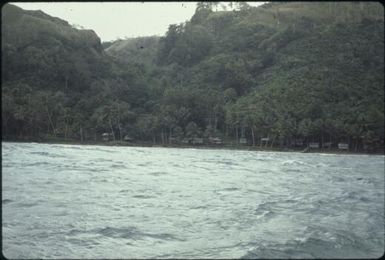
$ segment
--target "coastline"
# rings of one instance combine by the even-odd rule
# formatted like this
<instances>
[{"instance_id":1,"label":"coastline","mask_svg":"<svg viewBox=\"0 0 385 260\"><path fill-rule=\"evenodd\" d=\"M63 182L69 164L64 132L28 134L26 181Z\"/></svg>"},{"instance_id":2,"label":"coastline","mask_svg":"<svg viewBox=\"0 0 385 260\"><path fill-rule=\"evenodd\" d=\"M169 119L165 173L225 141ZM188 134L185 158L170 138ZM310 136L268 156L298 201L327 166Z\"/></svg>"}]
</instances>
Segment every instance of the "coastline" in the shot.
<instances>
[{"instance_id":1,"label":"coastline","mask_svg":"<svg viewBox=\"0 0 385 260\"><path fill-rule=\"evenodd\" d=\"M384 151L381 152L377 151L373 152L353 151L340 150L336 148L330 149L314 149L316 148L309 149L305 152L303 148L268 147L251 146L243 145L233 145L229 144L215 145L192 145L170 144L154 144L151 142L135 142L113 141L86 141L82 142L77 140L63 140L59 139L51 140L15 139L10 139L6 140L2 139L2 142L27 143L52 144L77 145L111 146L128 147L144 147L167 148L195 149L206 149L229 150L251 151L272 152L286 152L307 153L333 154L338 155L385 155Z\"/></svg>"}]
</instances>

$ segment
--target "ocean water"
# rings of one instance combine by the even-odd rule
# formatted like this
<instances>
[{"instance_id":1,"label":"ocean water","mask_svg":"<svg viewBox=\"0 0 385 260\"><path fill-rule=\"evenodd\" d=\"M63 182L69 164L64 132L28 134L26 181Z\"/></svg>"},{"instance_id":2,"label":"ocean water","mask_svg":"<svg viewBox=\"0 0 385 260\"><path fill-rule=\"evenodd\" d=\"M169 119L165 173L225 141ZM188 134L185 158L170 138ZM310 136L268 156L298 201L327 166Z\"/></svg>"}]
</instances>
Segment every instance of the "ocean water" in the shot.
<instances>
[{"instance_id":1,"label":"ocean water","mask_svg":"<svg viewBox=\"0 0 385 260\"><path fill-rule=\"evenodd\" d=\"M24 143L2 143L2 232L3 254L9 258L74 258L78 259L119 258L355 258L379 258L384 252L384 155L346 155L197 149L121 147Z\"/></svg>"}]
</instances>

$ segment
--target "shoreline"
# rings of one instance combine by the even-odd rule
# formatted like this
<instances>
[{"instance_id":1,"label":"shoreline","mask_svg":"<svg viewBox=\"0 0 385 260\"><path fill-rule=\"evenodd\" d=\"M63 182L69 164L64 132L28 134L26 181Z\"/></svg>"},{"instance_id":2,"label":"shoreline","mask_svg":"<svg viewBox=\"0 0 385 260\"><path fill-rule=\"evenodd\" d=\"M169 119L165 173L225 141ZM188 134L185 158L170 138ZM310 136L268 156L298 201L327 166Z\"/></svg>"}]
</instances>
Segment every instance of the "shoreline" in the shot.
<instances>
[{"instance_id":1,"label":"shoreline","mask_svg":"<svg viewBox=\"0 0 385 260\"><path fill-rule=\"evenodd\" d=\"M385 155L385 152L365 152L359 151L359 152L334 149L310 149L305 152L304 151L305 148L295 148L265 147L253 146L231 145L190 145L168 144L163 145L144 142L136 142L110 141L106 142L102 141L90 141L82 142L74 140L47 140L43 141L31 140L3 140L2 138L2 142L27 143L50 144L78 145L112 146L119 147L143 147L166 148L196 149L228 150L252 151L269 152L285 152L308 153L315 153L337 155Z\"/></svg>"}]
</instances>

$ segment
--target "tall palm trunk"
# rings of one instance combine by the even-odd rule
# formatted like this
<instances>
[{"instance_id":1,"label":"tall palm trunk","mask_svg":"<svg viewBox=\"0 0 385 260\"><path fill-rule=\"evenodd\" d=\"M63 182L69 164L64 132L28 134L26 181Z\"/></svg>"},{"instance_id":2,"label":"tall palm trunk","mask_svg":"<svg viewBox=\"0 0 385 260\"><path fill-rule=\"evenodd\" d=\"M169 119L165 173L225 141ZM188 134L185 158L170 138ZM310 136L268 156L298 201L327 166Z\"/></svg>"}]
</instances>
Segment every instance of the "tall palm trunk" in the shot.
<instances>
[{"instance_id":1,"label":"tall palm trunk","mask_svg":"<svg viewBox=\"0 0 385 260\"><path fill-rule=\"evenodd\" d=\"M119 105L117 105L117 108L118 114L117 118L118 122L117 120L118 125L119 135L119 140L122 141L122 133L120 121L120 112Z\"/></svg>"},{"instance_id":2,"label":"tall palm trunk","mask_svg":"<svg viewBox=\"0 0 385 260\"><path fill-rule=\"evenodd\" d=\"M170 127L169 130L169 136L168 143L171 144L172 132L172 127Z\"/></svg>"},{"instance_id":3,"label":"tall palm trunk","mask_svg":"<svg viewBox=\"0 0 385 260\"><path fill-rule=\"evenodd\" d=\"M83 138L83 129L81 125L80 127L80 133L81 141L82 143L84 139Z\"/></svg>"},{"instance_id":4,"label":"tall palm trunk","mask_svg":"<svg viewBox=\"0 0 385 260\"><path fill-rule=\"evenodd\" d=\"M56 130L53 123L52 118L47 106L45 106L46 111L48 116L49 122L53 132L53 135L56 136Z\"/></svg>"},{"instance_id":5,"label":"tall palm trunk","mask_svg":"<svg viewBox=\"0 0 385 260\"><path fill-rule=\"evenodd\" d=\"M118 124L119 136L119 140L122 141L122 133L120 121L118 116Z\"/></svg>"},{"instance_id":6,"label":"tall palm trunk","mask_svg":"<svg viewBox=\"0 0 385 260\"><path fill-rule=\"evenodd\" d=\"M252 139L252 145L255 146L255 138L254 129L255 128L251 127Z\"/></svg>"},{"instance_id":7,"label":"tall palm trunk","mask_svg":"<svg viewBox=\"0 0 385 260\"><path fill-rule=\"evenodd\" d=\"M111 118L109 116L109 123L112 135L113 135L113 140L116 141L115 135L112 124Z\"/></svg>"},{"instance_id":8,"label":"tall palm trunk","mask_svg":"<svg viewBox=\"0 0 385 260\"><path fill-rule=\"evenodd\" d=\"M265 148L268 147L268 144L269 140L268 142L269 138L269 134L268 134L266 143L265 144Z\"/></svg>"},{"instance_id":9,"label":"tall palm trunk","mask_svg":"<svg viewBox=\"0 0 385 260\"><path fill-rule=\"evenodd\" d=\"M65 140L67 140L67 136L68 128L67 120L65 120L65 125L64 136Z\"/></svg>"},{"instance_id":10,"label":"tall palm trunk","mask_svg":"<svg viewBox=\"0 0 385 260\"><path fill-rule=\"evenodd\" d=\"M161 134L162 145L164 145L165 141L164 138L165 140L164 135L164 130L162 127Z\"/></svg>"},{"instance_id":11,"label":"tall palm trunk","mask_svg":"<svg viewBox=\"0 0 385 260\"><path fill-rule=\"evenodd\" d=\"M270 145L270 147L273 147L274 141L275 143L276 135L274 135L272 141Z\"/></svg>"}]
</instances>

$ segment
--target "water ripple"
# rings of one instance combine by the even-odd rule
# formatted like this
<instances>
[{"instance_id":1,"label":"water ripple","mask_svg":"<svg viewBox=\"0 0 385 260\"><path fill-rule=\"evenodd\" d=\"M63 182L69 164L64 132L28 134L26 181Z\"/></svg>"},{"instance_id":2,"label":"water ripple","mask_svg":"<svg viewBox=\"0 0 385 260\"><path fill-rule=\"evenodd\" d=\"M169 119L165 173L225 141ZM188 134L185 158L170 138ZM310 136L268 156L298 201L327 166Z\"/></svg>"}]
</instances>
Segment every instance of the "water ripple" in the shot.
<instances>
[{"instance_id":1,"label":"water ripple","mask_svg":"<svg viewBox=\"0 0 385 260\"><path fill-rule=\"evenodd\" d=\"M128 258L246 258L377 258L384 252L384 156L359 156L226 150L122 147L9 143L3 143L3 200L3 253L12 258Z\"/></svg>"}]
</instances>

